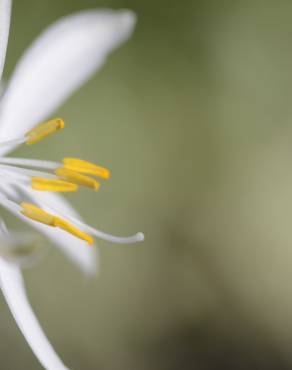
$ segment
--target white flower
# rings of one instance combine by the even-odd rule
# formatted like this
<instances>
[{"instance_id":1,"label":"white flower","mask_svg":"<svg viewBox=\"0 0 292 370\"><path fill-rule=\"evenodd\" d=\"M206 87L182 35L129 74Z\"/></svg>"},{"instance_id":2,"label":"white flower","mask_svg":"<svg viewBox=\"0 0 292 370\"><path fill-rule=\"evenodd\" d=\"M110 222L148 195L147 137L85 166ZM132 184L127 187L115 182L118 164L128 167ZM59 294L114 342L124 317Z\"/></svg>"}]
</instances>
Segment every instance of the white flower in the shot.
<instances>
[{"instance_id":1,"label":"white flower","mask_svg":"<svg viewBox=\"0 0 292 370\"><path fill-rule=\"evenodd\" d=\"M0 205L41 231L52 240L75 262L87 273L93 273L95 269L95 248L87 247L86 242L92 245L95 236L119 243L129 243L143 240L143 234L139 233L131 237L121 238L106 234L83 223L75 210L56 192L74 191L81 185L97 190L99 183L91 176L96 176L106 180L109 176L109 170L75 158L66 158L60 163L46 161L6 157L8 153L18 145L25 143L31 145L64 126L62 119L55 119L36 127L36 125L44 119L88 79L105 61L109 53L129 38L135 23L135 16L131 11L92 10L82 12L63 18L45 30L24 54L18 63L12 77L4 91L0 105ZM0 280L1 288L17 324L43 367L51 370L66 369L45 336L28 302L19 264L1 255L0 260ZM11 0L0 0L0 78L3 70L10 23ZM4 226L4 222L0 221L0 239L13 246L14 239L10 237Z\"/></svg>"}]
</instances>

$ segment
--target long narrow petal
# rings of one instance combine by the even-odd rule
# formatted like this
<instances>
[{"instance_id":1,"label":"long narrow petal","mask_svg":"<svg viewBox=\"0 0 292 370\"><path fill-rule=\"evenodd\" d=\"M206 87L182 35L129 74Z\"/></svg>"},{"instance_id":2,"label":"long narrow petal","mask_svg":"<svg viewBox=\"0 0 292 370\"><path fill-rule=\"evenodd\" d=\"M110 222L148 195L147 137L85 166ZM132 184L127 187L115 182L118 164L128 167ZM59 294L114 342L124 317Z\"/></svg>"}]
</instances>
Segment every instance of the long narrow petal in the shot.
<instances>
[{"instance_id":1,"label":"long narrow petal","mask_svg":"<svg viewBox=\"0 0 292 370\"><path fill-rule=\"evenodd\" d=\"M11 0L0 0L0 81L1 79L4 67L7 46L9 33L10 24L11 8Z\"/></svg>"},{"instance_id":2,"label":"long narrow petal","mask_svg":"<svg viewBox=\"0 0 292 370\"><path fill-rule=\"evenodd\" d=\"M36 356L44 368L48 370L64 370L68 369L62 362L52 347L45 335L27 299L23 279L20 271L18 267L0 258L0 280L1 288L6 299L7 303L18 326Z\"/></svg>"},{"instance_id":3,"label":"long narrow petal","mask_svg":"<svg viewBox=\"0 0 292 370\"><path fill-rule=\"evenodd\" d=\"M88 275L93 275L96 273L97 263L97 252L95 246L88 246L87 243L60 229L47 226L23 216L19 211L9 207L8 210L12 212L18 217L43 233L75 263L79 267ZM52 211L44 205L49 204L53 208L60 210L64 214L68 214L75 218L80 219L80 217L70 204L60 195L51 193L36 191L23 186L19 186L19 192L13 193L7 191L7 194L12 195L12 199L18 203L26 199L38 205L42 208ZM1 185L1 189L6 193L6 189ZM8 187L9 190L12 187Z\"/></svg>"},{"instance_id":4,"label":"long narrow petal","mask_svg":"<svg viewBox=\"0 0 292 370\"><path fill-rule=\"evenodd\" d=\"M74 262L87 274L91 275L95 274L97 266L97 254L95 246L88 246L86 242L77 238L72 235L57 228L52 228L39 223L33 222L34 226L42 232ZM67 214L80 219L79 215L67 201L61 195L54 193L37 191L29 189L25 190L34 203L39 205L42 208L50 212L55 209L60 210L63 214ZM48 208L48 205L53 208Z\"/></svg>"},{"instance_id":5,"label":"long narrow petal","mask_svg":"<svg viewBox=\"0 0 292 370\"><path fill-rule=\"evenodd\" d=\"M1 104L0 119L0 139L13 139L21 136L51 113L80 86L91 77L96 70L101 67L109 53L129 38L135 23L135 16L132 12L124 10L120 11L105 10L101 11L92 10L65 17L55 23L46 30L40 36L25 53L19 62L5 93ZM10 151L12 147L2 147L0 151L2 155Z\"/></svg>"}]
</instances>

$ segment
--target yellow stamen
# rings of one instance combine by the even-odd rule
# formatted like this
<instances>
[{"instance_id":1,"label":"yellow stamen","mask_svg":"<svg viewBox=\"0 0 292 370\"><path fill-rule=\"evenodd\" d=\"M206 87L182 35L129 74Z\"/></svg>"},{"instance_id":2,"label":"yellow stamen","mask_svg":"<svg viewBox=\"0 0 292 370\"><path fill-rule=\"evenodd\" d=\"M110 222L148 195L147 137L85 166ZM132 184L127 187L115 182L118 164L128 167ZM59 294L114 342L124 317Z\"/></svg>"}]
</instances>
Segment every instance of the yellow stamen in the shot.
<instances>
[{"instance_id":1,"label":"yellow stamen","mask_svg":"<svg viewBox=\"0 0 292 370\"><path fill-rule=\"evenodd\" d=\"M57 118L49 121L45 123L41 124L28 132L27 132L25 136L27 137L26 144L29 145L36 143L44 138L49 135L55 133L55 132L64 128L64 122L61 118Z\"/></svg>"},{"instance_id":2,"label":"yellow stamen","mask_svg":"<svg viewBox=\"0 0 292 370\"><path fill-rule=\"evenodd\" d=\"M58 227L75 236L78 238L88 242L89 246L93 244L93 238L89 235L85 233L70 223L45 211L34 205L26 202L23 202L19 205L23 208L20 212L25 216L35 221L54 227Z\"/></svg>"},{"instance_id":3,"label":"yellow stamen","mask_svg":"<svg viewBox=\"0 0 292 370\"><path fill-rule=\"evenodd\" d=\"M81 185L97 190L99 189L100 185L96 180L88 176L83 175L75 171L64 168L58 168L55 170L55 174L61 178L67 181L77 184Z\"/></svg>"},{"instance_id":4,"label":"yellow stamen","mask_svg":"<svg viewBox=\"0 0 292 370\"><path fill-rule=\"evenodd\" d=\"M19 205L24 209L21 212L23 215L29 218L44 224L51 226L55 226L54 223L54 216L46 212L34 205L29 203L23 202Z\"/></svg>"},{"instance_id":5,"label":"yellow stamen","mask_svg":"<svg viewBox=\"0 0 292 370\"><path fill-rule=\"evenodd\" d=\"M89 245L92 245L94 241L92 237L79 229L68 222L60 218L56 217L55 217L54 221L55 225L56 226L81 239L87 241Z\"/></svg>"},{"instance_id":6,"label":"yellow stamen","mask_svg":"<svg viewBox=\"0 0 292 370\"><path fill-rule=\"evenodd\" d=\"M63 158L64 168L74 171L82 173L90 174L96 176L106 179L110 178L110 171L107 169L96 165L90 162L76 158Z\"/></svg>"},{"instance_id":7,"label":"yellow stamen","mask_svg":"<svg viewBox=\"0 0 292 370\"><path fill-rule=\"evenodd\" d=\"M51 179L36 177L32 177L32 188L36 190L46 191L57 192L72 192L77 190L78 189L78 185L65 181L57 179Z\"/></svg>"}]
</instances>

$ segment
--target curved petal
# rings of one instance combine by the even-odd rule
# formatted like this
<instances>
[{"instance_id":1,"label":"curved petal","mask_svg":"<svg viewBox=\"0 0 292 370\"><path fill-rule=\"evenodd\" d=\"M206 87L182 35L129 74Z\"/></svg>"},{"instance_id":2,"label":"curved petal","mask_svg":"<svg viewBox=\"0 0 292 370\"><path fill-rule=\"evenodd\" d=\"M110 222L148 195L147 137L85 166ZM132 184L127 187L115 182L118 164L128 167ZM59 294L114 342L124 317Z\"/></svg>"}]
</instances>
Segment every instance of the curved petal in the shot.
<instances>
[{"instance_id":1,"label":"curved petal","mask_svg":"<svg viewBox=\"0 0 292 370\"><path fill-rule=\"evenodd\" d=\"M20 271L18 267L0 258L0 280L1 288L6 299L7 303L18 326L36 356L44 368L48 370L64 370L68 369L62 362L52 347L45 335L27 299L23 279Z\"/></svg>"},{"instance_id":2,"label":"curved petal","mask_svg":"<svg viewBox=\"0 0 292 370\"><path fill-rule=\"evenodd\" d=\"M9 33L10 24L11 8L11 0L0 0L0 79L1 79L4 67L7 46Z\"/></svg>"},{"instance_id":3,"label":"curved petal","mask_svg":"<svg viewBox=\"0 0 292 370\"><path fill-rule=\"evenodd\" d=\"M6 208L22 220L28 223L33 227L43 233L73 261L77 265L88 275L93 275L96 273L97 265L97 255L95 246L91 246L89 247L87 243L62 230L57 228L53 228L35 221L23 216L20 212L10 208ZM80 219L79 215L63 197L58 194L38 191L23 186L19 187L19 192L17 192L17 196L13 198L15 202L20 202L24 200L28 200L38 205L43 209L56 214L55 210L59 210L63 214L67 214L72 216L75 218Z\"/></svg>"},{"instance_id":4,"label":"curved petal","mask_svg":"<svg viewBox=\"0 0 292 370\"><path fill-rule=\"evenodd\" d=\"M87 274L92 275L96 273L97 259L97 255L95 246L91 246L89 247L87 243L60 229L48 227L44 225L33 221L33 226L41 231L75 263ZM34 203L38 204L41 208L55 214L57 209L59 211L63 214L68 214L78 219L81 219L79 215L67 201L59 194L46 192L37 191L29 189L25 189L25 190Z\"/></svg>"},{"instance_id":5,"label":"curved petal","mask_svg":"<svg viewBox=\"0 0 292 370\"><path fill-rule=\"evenodd\" d=\"M114 11L106 10L100 11L92 10L65 17L55 23L46 30L40 36L25 53L18 64L2 100L0 115L0 140L12 139L21 136L51 113L67 98L87 80L104 62L107 56L111 51L129 38L135 23L135 15L129 11ZM7 153L11 148L4 147L0 149L0 154Z\"/></svg>"}]
</instances>

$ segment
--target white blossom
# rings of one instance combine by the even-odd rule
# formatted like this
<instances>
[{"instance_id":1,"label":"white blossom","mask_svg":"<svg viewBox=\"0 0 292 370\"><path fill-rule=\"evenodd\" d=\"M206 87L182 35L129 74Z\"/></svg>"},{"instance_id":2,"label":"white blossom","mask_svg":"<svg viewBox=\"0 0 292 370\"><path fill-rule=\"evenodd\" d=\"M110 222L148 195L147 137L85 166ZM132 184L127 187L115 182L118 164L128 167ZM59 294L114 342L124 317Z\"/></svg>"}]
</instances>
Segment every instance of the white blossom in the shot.
<instances>
[{"instance_id":1,"label":"white blossom","mask_svg":"<svg viewBox=\"0 0 292 370\"><path fill-rule=\"evenodd\" d=\"M64 121L58 118L39 125L102 66L110 52L127 40L132 33L135 23L135 16L132 11L90 10L64 17L46 29L32 44L21 57L9 82L2 95L0 103L0 205L45 234L85 272L91 274L95 272L96 266L95 248L86 244L93 244L94 236L118 243L130 243L143 240L143 233L138 233L130 237L116 237L102 232L84 223L69 203L57 193L65 191L76 191L80 185L97 190L100 184L95 177L105 180L109 177L109 170L86 161L74 158L65 158L59 162L21 158L6 157L14 148L22 144L33 144L64 127ZM51 370L67 369L55 352L42 330L28 302L20 269L22 262L10 253L5 253L19 243L30 240L24 238L20 239L7 232L4 222L0 220L0 242L5 248L0 251L0 285L9 307L21 331L35 354L44 368ZM0 0L0 79L3 71L10 25L11 0Z\"/></svg>"}]
</instances>

